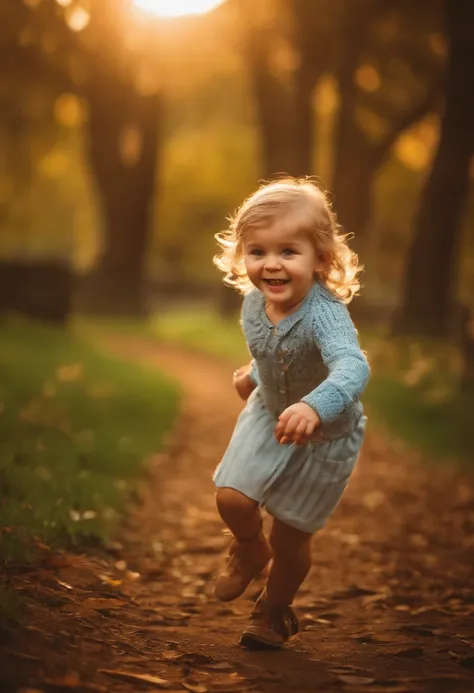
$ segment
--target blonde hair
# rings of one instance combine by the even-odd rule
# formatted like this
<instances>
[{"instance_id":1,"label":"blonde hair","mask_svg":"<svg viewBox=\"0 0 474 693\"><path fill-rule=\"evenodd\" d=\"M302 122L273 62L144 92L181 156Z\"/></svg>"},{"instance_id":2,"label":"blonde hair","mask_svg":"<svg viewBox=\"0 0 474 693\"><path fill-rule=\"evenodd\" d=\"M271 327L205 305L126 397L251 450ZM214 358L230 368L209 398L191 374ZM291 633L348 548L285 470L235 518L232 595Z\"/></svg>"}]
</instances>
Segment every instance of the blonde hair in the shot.
<instances>
[{"instance_id":1,"label":"blonde hair","mask_svg":"<svg viewBox=\"0 0 474 693\"><path fill-rule=\"evenodd\" d=\"M326 262L325 268L318 273L318 279L336 296L345 303L349 303L361 288L358 276L362 269L358 262L358 257L349 247L347 243L349 236L342 233L326 193L308 178L297 179L287 178L282 180L262 185L255 193L248 197L230 220L229 230L214 235L222 250L221 254L214 257L214 264L225 273L224 283L235 288L242 294L248 293L253 286L248 277L245 266L243 251L243 240L250 230L265 227L269 228L276 223L285 223L291 229L309 234L316 250Z\"/></svg>"}]
</instances>

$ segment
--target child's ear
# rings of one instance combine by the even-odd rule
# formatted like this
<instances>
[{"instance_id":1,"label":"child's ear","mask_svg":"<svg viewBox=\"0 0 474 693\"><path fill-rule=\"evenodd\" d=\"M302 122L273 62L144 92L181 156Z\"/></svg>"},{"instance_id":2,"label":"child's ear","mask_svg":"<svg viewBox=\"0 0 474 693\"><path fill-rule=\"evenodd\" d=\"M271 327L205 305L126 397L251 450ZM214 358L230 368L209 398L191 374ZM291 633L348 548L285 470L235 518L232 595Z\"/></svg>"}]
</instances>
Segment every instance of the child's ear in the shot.
<instances>
[{"instance_id":1,"label":"child's ear","mask_svg":"<svg viewBox=\"0 0 474 693\"><path fill-rule=\"evenodd\" d=\"M329 253L319 252L318 253L316 260L314 269L315 273L318 273L326 269L329 263Z\"/></svg>"}]
</instances>

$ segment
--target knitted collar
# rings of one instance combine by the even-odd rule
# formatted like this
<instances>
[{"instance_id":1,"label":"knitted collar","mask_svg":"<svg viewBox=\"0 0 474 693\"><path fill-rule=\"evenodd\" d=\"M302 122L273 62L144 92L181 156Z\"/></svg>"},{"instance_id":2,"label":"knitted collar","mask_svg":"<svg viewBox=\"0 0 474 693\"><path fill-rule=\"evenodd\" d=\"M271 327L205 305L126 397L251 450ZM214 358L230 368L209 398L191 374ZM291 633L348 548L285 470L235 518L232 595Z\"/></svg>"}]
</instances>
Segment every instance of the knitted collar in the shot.
<instances>
[{"instance_id":1,"label":"knitted collar","mask_svg":"<svg viewBox=\"0 0 474 693\"><path fill-rule=\"evenodd\" d=\"M267 315L265 307L265 298L263 292L258 291L259 297L259 316L265 326L271 329L275 329L279 336L285 336L310 310L313 298L317 298L320 292L323 288L317 281L307 294L296 311L283 318L275 325L272 324Z\"/></svg>"}]
</instances>

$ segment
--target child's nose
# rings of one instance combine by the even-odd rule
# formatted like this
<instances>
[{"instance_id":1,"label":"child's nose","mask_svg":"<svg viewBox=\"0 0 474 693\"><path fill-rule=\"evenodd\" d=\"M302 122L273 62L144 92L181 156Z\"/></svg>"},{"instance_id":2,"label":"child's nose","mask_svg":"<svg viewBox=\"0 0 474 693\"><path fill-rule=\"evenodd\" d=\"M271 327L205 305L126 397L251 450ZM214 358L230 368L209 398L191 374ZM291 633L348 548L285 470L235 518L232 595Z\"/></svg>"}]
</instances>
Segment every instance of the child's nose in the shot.
<instances>
[{"instance_id":1,"label":"child's nose","mask_svg":"<svg viewBox=\"0 0 474 693\"><path fill-rule=\"evenodd\" d=\"M267 255L266 259L265 260L265 268L268 270L277 270L281 268L281 264L280 260L278 256L271 255Z\"/></svg>"}]
</instances>

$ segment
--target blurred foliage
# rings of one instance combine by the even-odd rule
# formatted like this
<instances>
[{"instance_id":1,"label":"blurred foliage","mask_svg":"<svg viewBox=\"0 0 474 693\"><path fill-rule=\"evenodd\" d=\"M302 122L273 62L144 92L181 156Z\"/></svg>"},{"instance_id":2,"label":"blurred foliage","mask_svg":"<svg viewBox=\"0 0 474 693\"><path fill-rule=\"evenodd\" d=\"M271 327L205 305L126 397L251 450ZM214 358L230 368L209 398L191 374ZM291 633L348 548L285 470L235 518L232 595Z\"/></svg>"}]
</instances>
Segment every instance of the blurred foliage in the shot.
<instances>
[{"instance_id":1,"label":"blurred foliage","mask_svg":"<svg viewBox=\"0 0 474 693\"><path fill-rule=\"evenodd\" d=\"M230 0L208 15L177 20L157 20L137 11L130 15L130 4L122 0L116 6L117 27L128 53L116 51L113 60L133 61L137 88L144 90L159 85L166 97L163 149L159 154L153 232L147 259L148 274L156 279L193 279L216 287L219 279L210 262L214 249L213 234L225 225L225 218L256 185L264 170L256 101L242 40L257 34L271 61L267 67L292 102L295 72L302 60L310 60L314 78L311 104L314 133L311 171L320 176L324 185L331 185L341 103L340 72L344 46L339 28L352 9L342 0L337 3L271 0L246 6L244 13ZM69 259L82 271L93 266L102 244L103 220L99 196L92 174L87 149L88 103L81 90L87 79L87 56L94 56L101 29L89 19L102 8L104 1L59 3L43 0L14 3L4 0L0 5L2 25L0 54L8 59L0 81L0 138L3 144L0 165L0 255L11 257L60 256ZM351 78L356 88L357 106L352 115L361 136L376 144L432 84L435 92L431 112L396 137L373 182L374 208L367 225L365 253L367 295L389 306L397 302L407 249L411 241L411 217L437 141L441 92L435 89L447 55L439 3L388 3L364 0L362 18L366 18L362 47ZM474 270L474 203L472 197L460 251L459 294L473 302ZM124 145L131 152L135 146L131 136ZM26 58L18 60L20 47ZM128 17L126 27L119 16Z\"/></svg>"},{"instance_id":2,"label":"blurred foliage","mask_svg":"<svg viewBox=\"0 0 474 693\"><path fill-rule=\"evenodd\" d=\"M455 346L432 340L394 339L380 334L368 333L362 335L363 343L369 354L373 375L364 399L374 422L384 429L388 438L402 440L418 448L432 459L454 461L472 465L471 411L474 404L474 392L460 392L459 386L462 370L462 359Z\"/></svg>"},{"instance_id":3,"label":"blurred foliage","mask_svg":"<svg viewBox=\"0 0 474 693\"><path fill-rule=\"evenodd\" d=\"M236 368L249 360L250 356L237 320L224 318L216 311L211 311L204 306L198 311L186 307L156 315L150 322L150 333L161 342L171 344L177 344L221 358L228 360Z\"/></svg>"},{"instance_id":4,"label":"blurred foliage","mask_svg":"<svg viewBox=\"0 0 474 693\"><path fill-rule=\"evenodd\" d=\"M362 346L367 350L372 372L368 388L363 397L371 419L384 431L387 438L400 443L406 442L433 460L455 461L472 466L472 413L474 402L474 392L460 392L458 388L462 362L459 354L454 347L441 342L437 343L404 339L393 339L380 332L368 331L360 333ZM182 346L222 358L229 362L229 371L249 361L249 354L237 320L230 321L204 307L199 310L183 308L161 313L150 322L150 333L161 342Z\"/></svg>"},{"instance_id":5,"label":"blurred foliage","mask_svg":"<svg viewBox=\"0 0 474 693\"><path fill-rule=\"evenodd\" d=\"M35 550L35 543L43 542L50 546L66 546L107 536L119 517L118 513L134 489L136 479L143 470L144 457L158 450L177 410L178 394L175 385L163 376L136 365L107 358L79 338L61 331L32 325L11 323L2 327L2 341L0 347L0 486L2 499L0 505L0 567L26 562Z\"/></svg>"}]
</instances>

